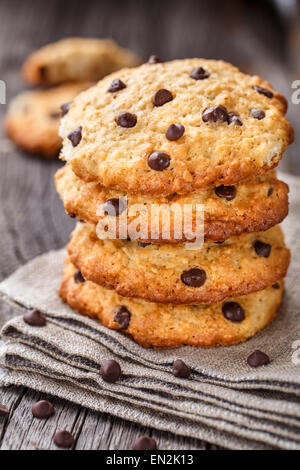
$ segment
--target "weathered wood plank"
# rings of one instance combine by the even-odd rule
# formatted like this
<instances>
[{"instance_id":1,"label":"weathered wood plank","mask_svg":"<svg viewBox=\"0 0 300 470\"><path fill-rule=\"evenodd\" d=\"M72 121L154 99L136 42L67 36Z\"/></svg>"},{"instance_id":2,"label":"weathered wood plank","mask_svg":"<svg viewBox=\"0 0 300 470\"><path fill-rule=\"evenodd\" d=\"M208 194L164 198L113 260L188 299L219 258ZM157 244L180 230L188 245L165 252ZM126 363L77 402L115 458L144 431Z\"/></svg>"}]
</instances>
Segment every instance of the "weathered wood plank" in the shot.
<instances>
[{"instance_id":1,"label":"weathered wood plank","mask_svg":"<svg viewBox=\"0 0 300 470\"><path fill-rule=\"evenodd\" d=\"M60 38L73 35L102 37L111 36L125 46L130 47L144 57L156 53L167 59L197 56L212 58L223 58L239 65L243 70L260 74L270 81L290 98L291 92L285 26L265 2L258 1L244 2L237 0L212 0L208 2L171 0L159 1L117 0L113 2L94 0L84 2L77 0L42 2L35 0L11 0L0 4L1 27L0 32L0 79L6 80L8 100L25 87L19 76L19 68L25 56L41 45ZM42 252L62 246L66 243L74 222L66 217L54 188L52 178L59 164L24 155L4 139L0 128L0 280L19 266ZM206 449L208 445L200 441L174 436L170 434L145 428L107 415L91 411L52 397L57 413L46 422L32 419L30 407L44 395L24 388L11 387L0 391L0 401L10 408L10 415L6 418L0 418L0 449L53 449L52 437L56 429L65 427L76 435L75 449L128 449L140 434L154 435L162 449ZM300 174L299 147L293 146L287 153L284 166L295 174ZM0 304L0 323L5 321L13 312L10 306ZM291 105L289 115L292 121L299 127L298 107ZM5 111L5 106L0 105L0 118Z\"/></svg>"}]
</instances>

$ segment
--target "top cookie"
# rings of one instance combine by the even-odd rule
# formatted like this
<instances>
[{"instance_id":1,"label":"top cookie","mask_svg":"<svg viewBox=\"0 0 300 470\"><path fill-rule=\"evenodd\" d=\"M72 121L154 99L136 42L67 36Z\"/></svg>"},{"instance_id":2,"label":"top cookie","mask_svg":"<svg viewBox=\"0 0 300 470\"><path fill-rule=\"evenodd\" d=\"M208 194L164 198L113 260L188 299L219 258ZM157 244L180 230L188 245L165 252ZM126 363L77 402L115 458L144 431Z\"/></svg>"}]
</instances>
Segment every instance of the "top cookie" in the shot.
<instances>
[{"instance_id":1,"label":"top cookie","mask_svg":"<svg viewBox=\"0 0 300 470\"><path fill-rule=\"evenodd\" d=\"M24 78L28 83L33 85L46 84L57 84L69 81L96 81L108 74L118 70L124 67L130 67L138 65L140 61L136 55L127 49L120 47L117 43L109 39L68 38L45 46L30 55L23 65L22 74Z\"/></svg>"},{"instance_id":2,"label":"top cookie","mask_svg":"<svg viewBox=\"0 0 300 470\"><path fill-rule=\"evenodd\" d=\"M145 64L135 69L125 69L104 79L88 91L80 95L63 120L60 131L64 141L61 158L71 162L73 170L78 176L87 181L97 181L103 185L128 192L156 196L178 193L182 194L222 184L230 185L263 173L277 165L285 148L293 139L293 129L285 117L286 103L284 97L272 89L271 85L256 76L245 75L231 65L222 61L187 59L155 64Z\"/></svg>"}]
</instances>

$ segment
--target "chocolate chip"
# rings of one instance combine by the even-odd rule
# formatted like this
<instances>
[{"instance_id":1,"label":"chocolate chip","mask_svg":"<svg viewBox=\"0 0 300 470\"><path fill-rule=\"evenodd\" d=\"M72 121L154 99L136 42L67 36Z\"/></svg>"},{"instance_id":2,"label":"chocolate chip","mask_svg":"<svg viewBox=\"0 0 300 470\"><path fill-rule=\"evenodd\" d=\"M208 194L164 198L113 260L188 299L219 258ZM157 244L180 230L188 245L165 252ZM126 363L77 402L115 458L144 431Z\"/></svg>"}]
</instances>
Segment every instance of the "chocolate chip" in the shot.
<instances>
[{"instance_id":1,"label":"chocolate chip","mask_svg":"<svg viewBox=\"0 0 300 470\"><path fill-rule=\"evenodd\" d=\"M171 92L169 90L165 89L159 89L155 94L153 98L153 104L157 107L159 107L173 100L173 96Z\"/></svg>"},{"instance_id":2,"label":"chocolate chip","mask_svg":"<svg viewBox=\"0 0 300 470\"><path fill-rule=\"evenodd\" d=\"M218 197L223 198L229 201L235 198L236 194L236 190L235 186L228 186L222 185L215 188L215 193Z\"/></svg>"},{"instance_id":3,"label":"chocolate chip","mask_svg":"<svg viewBox=\"0 0 300 470\"><path fill-rule=\"evenodd\" d=\"M49 417L54 414L54 407L49 401L43 400L38 402L32 407L32 413L34 417L41 419L45 419Z\"/></svg>"},{"instance_id":4,"label":"chocolate chip","mask_svg":"<svg viewBox=\"0 0 300 470\"><path fill-rule=\"evenodd\" d=\"M46 66L40 66L38 70L39 72L40 77L43 79L45 79L47 75L48 69Z\"/></svg>"},{"instance_id":5,"label":"chocolate chip","mask_svg":"<svg viewBox=\"0 0 300 470\"><path fill-rule=\"evenodd\" d=\"M270 254L271 250L271 245L263 242L259 240L256 240L254 244L254 249L258 256L268 258Z\"/></svg>"},{"instance_id":6,"label":"chocolate chip","mask_svg":"<svg viewBox=\"0 0 300 470\"><path fill-rule=\"evenodd\" d=\"M26 323L32 326L35 326L40 327L45 326L47 322L45 316L41 314L38 310L32 310L23 315L23 319Z\"/></svg>"},{"instance_id":7,"label":"chocolate chip","mask_svg":"<svg viewBox=\"0 0 300 470\"><path fill-rule=\"evenodd\" d=\"M123 212L126 210L127 206L124 200L116 198L114 198L107 200L103 205L103 209L105 214L107 215L114 216L118 216Z\"/></svg>"},{"instance_id":8,"label":"chocolate chip","mask_svg":"<svg viewBox=\"0 0 300 470\"><path fill-rule=\"evenodd\" d=\"M80 270L76 270L74 274L74 279L75 283L80 284L80 283L84 283L85 281L85 280Z\"/></svg>"},{"instance_id":9,"label":"chocolate chip","mask_svg":"<svg viewBox=\"0 0 300 470\"><path fill-rule=\"evenodd\" d=\"M121 127L127 128L131 128L135 126L137 122L137 116L128 112L123 112L125 113L121 113L116 119L116 123Z\"/></svg>"},{"instance_id":10,"label":"chocolate chip","mask_svg":"<svg viewBox=\"0 0 300 470\"><path fill-rule=\"evenodd\" d=\"M0 405L0 416L7 416L9 413L9 411L7 407L1 404Z\"/></svg>"},{"instance_id":11,"label":"chocolate chip","mask_svg":"<svg viewBox=\"0 0 300 470\"><path fill-rule=\"evenodd\" d=\"M58 112L54 112L50 113L49 117L52 119L57 119L61 117L60 113Z\"/></svg>"},{"instance_id":12,"label":"chocolate chip","mask_svg":"<svg viewBox=\"0 0 300 470\"><path fill-rule=\"evenodd\" d=\"M273 288L277 290L280 289L280 284L278 283L276 283L272 285Z\"/></svg>"},{"instance_id":13,"label":"chocolate chip","mask_svg":"<svg viewBox=\"0 0 300 470\"><path fill-rule=\"evenodd\" d=\"M223 304L222 309L223 314L227 320L229 320L233 322L242 322L245 318L245 314L244 310L241 306L241 305L236 302L227 302Z\"/></svg>"},{"instance_id":14,"label":"chocolate chip","mask_svg":"<svg viewBox=\"0 0 300 470\"><path fill-rule=\"evenodd\" d=\"M260 367L260 366L269 364L270 360L267 354L259 350L256 350L247 358L247 362L249 366L254 367Z\"/></svg>"},{"instance_id":15,"label":"chocolate chip","mask_svg":"<svg viewBox=\"0 0 300 470\"><path fill-rule=\"evenodd\" d=\"M166 132L166 138L171 141L175 141L177 140L184 134L185 130L184 126L180 124L171 124L168 128Z\"/></svg>"},{"instance_id":16,"label":"chocolate chip","mask_svg":"<svg viewBox=\"0 0 300 470\"><path fill-rule=\"evenodd\" d=\"M156 171L162 171L169 167L170 163L170 159L169 155L163 152L155 152L151 154L150 154L148 158L148 164L150 168Z\"/></svg>"},{"instance_id":17,"label":"chocolate chip","mask_svg":"<svg viewBox=\"0 0 300 470\"><path fill-rule=\"evenodd\" d=\"M82 127L79 127L73 131L67 136L68 138L71 142L73 147L77 147L80 142L82 138Z\"/></svg>"},{"instance_id":18,"label":"chocolate chip","mask_svg":"<svg viewBox=\"0 0 300 470\"><path fill-rule=\"evenodd\" d=\"M121 374L121 369L119 363L114 360L104 360L102 363L100 370L100 374L104 381L111 383L112 383L116 382L119 378Z\"/></svg>"},{"instance_id":19,"label":"chocolate chip","mask_svg":"<svg viewBox=\"0 0 300 470\"><path fill-rule=\"evenodd\" d=\"M186 285L190 287L200 287L205 283L206 279L206 274L204 270L197 268L193 268L187 271L186 271L181 274L181 281Z\"/></svg>"},{"instance_id":20,"label":"chocolate chip","mask_svg":"<svg viewBox=\"0 0 300 470\"><path fill-rule=\"evenodd\" d=\"M119 79L116 79L111 82L110 86L107 91L113 93L121 90L126 88L126 86L124 82Z\"/></svg>"},{"instance_id":21,"label":"chocolate chip","mask_svg":"<svg viewBox=\"0 0 300 470\"><path fill-rule=\"evenodd\" d=\"M177 377L184 378L188 378L190 375L190 369L185 363L185 362L180 359L176 359L173 364L173 375Z\"/></svg>"},{"instance_id":22,"label":"chocolate chip","mask_svg":"<svg viewBox=\"0 0 300 470\"><path fill-rule=\"evenodd\" d=\"M138 247L144 248L150 245L152 244L148 242L146 242L148 243L144 242L138 241Z\"/></svg>"},{"instance_id":23,"label":"chocolate chip","mask_svg":"<svg viewBox=\"0 0 300 470\"><path fill-rule=\"evenodd\" d=\"M156 441L152 438L147 436L143 436L141 437L135 441L132 447L132 450L155 450L157 449L157 445Z\"/></svg>"},{"instance_id":24,"label":"chocolate chip","mask_svg":"<svg viewBox=\"0 0 300 470\"><path fill-rule=\"evenodd\" d=\"M74 443L75 440L72 434L65 430L63 430L55 433L54 438L54 442L58 447L67 448L71 447Z\"/></svg>"},{"instance_id":25,"label":"chocolate chip","mask_svg":"<svg viewBox=\"0 0 300 470\"><path fill-rule=\"evenodd\" d=\"M147 63L150 64L163 63L164 61L157 55L151 55L149 58Z\"/></svg>"},{"instance_id":26,"label":"chocolate chip","mask_svg":"<svg viewBox=\"0 0 300 470\"><path fill-rule=\"evenodd\" d=\"M264 110L255 108L254 108L250 111L252 115L255 119L261 120L265 117L265 113Z\"/></svg>"},{"instance_id":27,"label":"chocolate chip","mask_svg":"<svg viewBox=\"0 0 300 470\"><path fill-rule=\"evenodd\" d=\"M73 101L68 101L70 102L63 103L60 108L61 110L61 115L62 117L66 115L69 111L70 108L73 103Z\"/></svg>"},{"instance_id":28,"label":"chocolate chip","mask_svg":"<svg viewBox=\"0 0 300 470\"><path fill-rule=\"evenodd\" d=\"M234 124L240 126L244 125L239 115L235 113L231 112L232 113L228 113L228 124Z\"/></svg>"},{"instance_id":29,"label":"chocolate chip","mask_svg":"<svg viewBox=\"0 0 300 470\"><path fill-rule=\"evenodd\" d=\"M130 321L131 315L130 311L124 306L120 306L115 310L114 317L114 321L119 324L119 326L123 329L127 329L129 325Z\"/></svg>"},{"instance_id":30,"label":"chocolate chip","mask_svg":"<svg viewBox=\"0 0 300 470\"><path fill-rule=\"evenodd\" d=\"M202 67L198 67L192 71L190 75L190 77L194 79L195 80L201 80L205 79L209 77L209 75Z\"/></svg>"},{"instance_id":31,"label":"chocolate chip","mask_svg":"<svg viewBox=\"0 0 300 470\"><path fill-rule=\"evenodd\" d=\"M256 86L253 86L253 89L259 93L264 95L269 98L273 98L274 96L273 92L265 88L258 86L254 85Z\"/></svg>"},{"instance_id":32,"label":"chocolate chip","mask_svg":"<svg viewBox=\"0 0 300 470\"><path fill-rule=\"evenodd\" d=\"M225 243L225 240L221 240L223 241L215 241L214 244L217 245L221 245Z\"/></svg>"},{"instance_id":33,"label":"chocolate chip","mask_svg":"<svg viewBox=\"0 0 300 470\"><path fill-rule=\"evenodd\" d=\"M267 196L269 197L273 194L274 188L272 187L271 186L268 190Z\"/></svg>"},{"instance_id":34,"label":"chocolate chip","mask_svg":"<svg viewBox=\"0 0 300 470\"><path fill-rule=\"evenodd\" d=\"M75 218L76 216L76 214L72 213L67 214L70 216L68 217Z\"/></svg>"},{"instance_id":35,"label":"chocolate chip","mask_svg":"<svg viewBox=\"0 0 300 470\"><path fill-rule=\"evenodd\" d=\"M222 122L227 122L228 120L228 114L226 109L224 106L220 105L221 106L212 106L208 108L203 112L202 116L202 120L205 122L213 122L215 123L219 121Z\"/></svg>"}]
</instances>

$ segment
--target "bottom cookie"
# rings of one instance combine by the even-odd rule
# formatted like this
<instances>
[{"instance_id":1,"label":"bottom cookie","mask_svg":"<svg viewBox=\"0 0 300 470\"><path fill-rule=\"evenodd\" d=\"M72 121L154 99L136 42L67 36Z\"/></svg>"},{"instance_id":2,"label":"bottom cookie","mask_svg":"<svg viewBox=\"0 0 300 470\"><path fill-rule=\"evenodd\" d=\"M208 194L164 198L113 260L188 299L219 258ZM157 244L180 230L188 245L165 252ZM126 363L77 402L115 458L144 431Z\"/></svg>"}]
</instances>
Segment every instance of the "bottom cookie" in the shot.
<instances>
[{"instance_id":1,"label":"bottom cookie","mask_svg":"<svg viewBox=\"0 0 300 470\"><path fill-rule=\"evenodd\" d=\"M202 347L237 344L251 337L270 323L274 318L282 300L283 282L278 283L267 289L234 299L208 305L176 305L152 303L137 299L126 298L119 295L114 291L103 288L89 281L85 281L73 264L67 259L60 288L59 294L63 300L80 313L99 320L105 326L112 329L120 330L128 334L138 343L144 347L170 348L188 345Z\"/></svg>"}]
</instances>

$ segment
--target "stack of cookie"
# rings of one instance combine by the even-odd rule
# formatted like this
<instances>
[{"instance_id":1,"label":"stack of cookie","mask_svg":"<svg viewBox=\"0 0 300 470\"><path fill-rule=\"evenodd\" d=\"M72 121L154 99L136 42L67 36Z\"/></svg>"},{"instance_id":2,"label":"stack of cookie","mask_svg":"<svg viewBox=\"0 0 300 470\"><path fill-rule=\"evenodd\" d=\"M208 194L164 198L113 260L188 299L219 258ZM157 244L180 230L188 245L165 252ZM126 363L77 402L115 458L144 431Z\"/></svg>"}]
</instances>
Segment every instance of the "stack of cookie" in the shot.
<instances>
[{"instance_id":1,"label":"stack of cookie","mask_svg":"<svg viewBox=\"0 0 300 470\"><path fill-rule=\"evenodd\" d=\"M68 38L45 46L31 54L24 63L22 69L22 77L28 85L52 87L23 92L11 102L5 121L5 125L7 133L17 146L30 153L38 154L50 159L57 155L61 147L61 140L58 133L59 125L59 119L66 109L61 110L60 106L64 103L72 101L79 92L90 87L95 82L106 75L124 67L136 66L140 62L137 56L130 51L121 47L112 40L106 39Z\"/></svg>"},{"instance_id":2,"label":"stack of cookie","mask_svg":"<svg viewBox=\"0 0 300 470\"><path fill-rule=\"evenodd\" d=\"M263 328L274 318L282 299L283 281L287 271L290 256L279 224L288 213L288 186L276 178L275 169L287 145L293 141L293 131L285 116L286 100L258 77L245 75L236 68L222 61L191 59L162 63L154 56L148 64L132 69L125 69L100 81L96 86L78 96L62 120L61 133L63 140L62 158L68 163L56 174L56 186L68 214L80 220L70 239L66 264L60 291L62 299L82 314L99 319L105 326L125 332L145 347L175 347L183 345L206 346L234 344L247 339ZM191 208L191 227L186 232L184 220L173 211L174 203L177 209ZM204 224L198 224L197 209L200 205L204 210ZM112 235L111 226L117 227Z\"/></svg>"}]
</instances>

